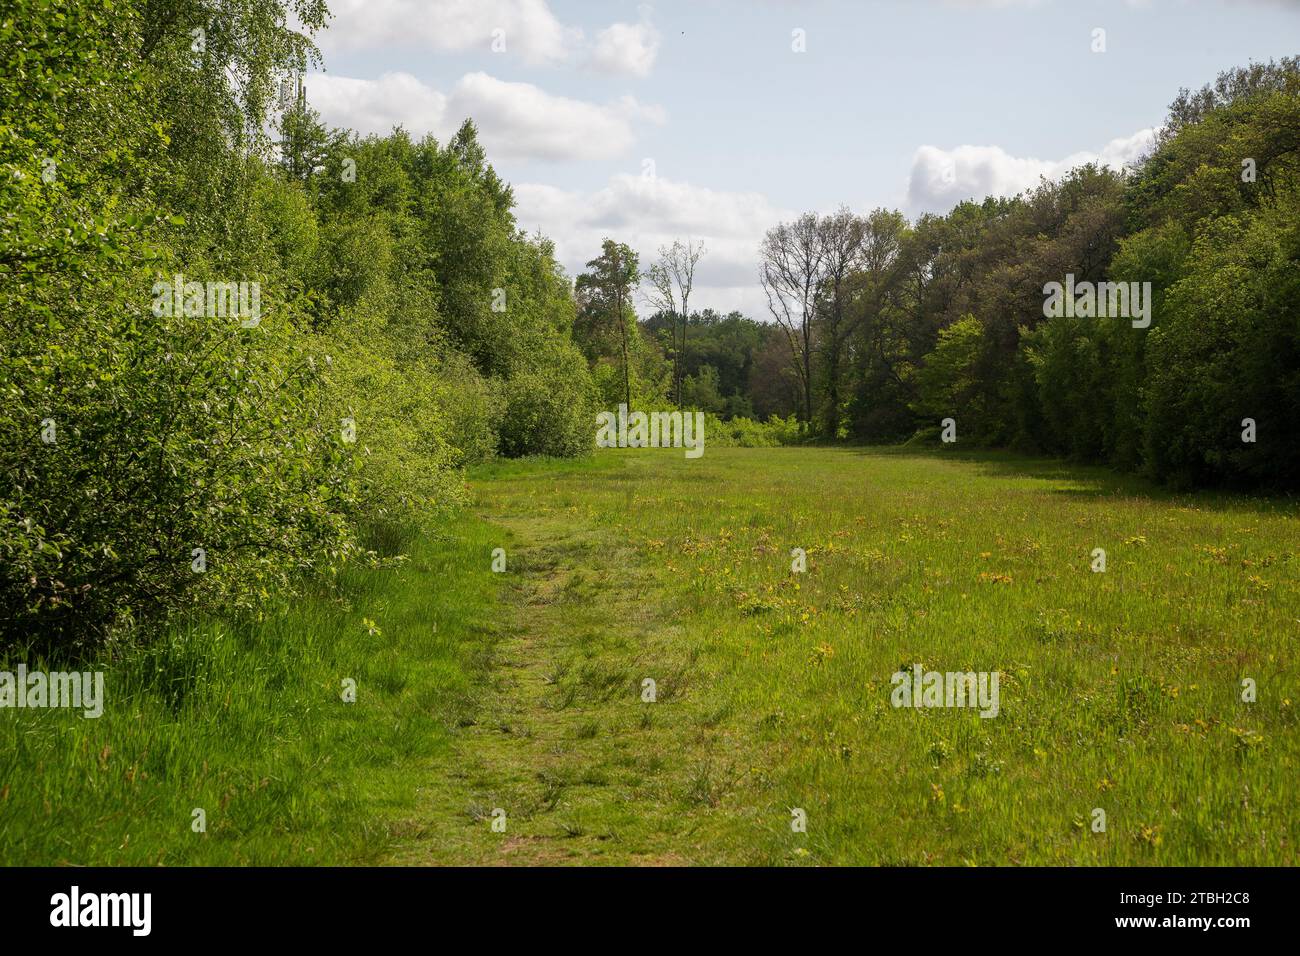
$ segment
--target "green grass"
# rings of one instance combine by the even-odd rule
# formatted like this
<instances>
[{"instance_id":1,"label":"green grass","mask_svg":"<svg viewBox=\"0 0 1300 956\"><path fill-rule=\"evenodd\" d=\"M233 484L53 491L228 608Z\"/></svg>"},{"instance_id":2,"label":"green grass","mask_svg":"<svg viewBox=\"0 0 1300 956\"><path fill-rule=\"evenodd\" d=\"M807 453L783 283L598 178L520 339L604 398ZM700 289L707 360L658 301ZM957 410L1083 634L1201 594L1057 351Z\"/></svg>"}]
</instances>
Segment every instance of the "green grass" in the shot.
<instances>
[{"instance_id":1,"label":"green grass","mask_svg":"<svg viewBox=\"0 0 1300 956\"><path fill-rule=\"evenodd\" d=\"M97 721L57 712L0 711L0 859L7 863L225 863L229 862L923 864L1289 864L1297 859L1297 634L1300 630L1300 511L1293 502L1206 495L1176 497L1104 471L997 454L958 456L909 449L711 449L694 462L671 450L612 450L585 462L500 462L472 474L476 505L437 537L420 537L406 567L353 574L345 583L347 607L316 594L253 625L204 624L109 668L107 713ZM935 671L999 671L1001 714L988 720L969 710L892 708L891 674L918 662ZM208 809L208 833L190 832L190 808ZM358 703L339 701L340 679L357 678ZM807 550L807 573L790 572L794 547ZM506 573L489 571L494 547L507 550ZM1107 550L1106 573L1088 569L1095 547ZM807 833L791 831L792 807L806 811ZM1257 681L1258 701L1241 701L1243 678ZM1092 832L1093 809L1106 811L1106 832ZM656 700L642 701L644 680L655 681Z\"/></svg>"},{"instance_id":2,"label":"green grass","mask_svg":"<svg viewBox=\"0 0 1300 956\"><path fill-rule=\"evenodd\" d=\"M456 742L464 779L425 808L426 818L463 802L507 811L506 833L441 817L437 839L404 848L399 861L927 864L1273 864L1294 862L1297 836L1296 636L1300 612L1297 508L1291 503L1208 496L1177 498L1109 472L1009 456L806 448L761 450L715 449L696 462L664 450L610 452L589 465L505 464L477 476L482 510L521 543L508 572L518 624L498 648L497 683L481 722ZM966 710L904 710L891 707L892 673L920 661L927 669L1001 672L1001 714L988 720ZM808 573L792 574L790 550L807 549ZM807 833L791 831L791 808L807 812ZM1258 682L1258 702L1240 700L1245 676ZM1089 570L1095 547L1107 550L1106 573ZM640 700L645 677L658 683L655 703ZM1095 808L1106 811L1106 833L1091 831Z\"/></svg>"},{"instance_id":3,"label":"green grass","mask_svg":"<svg viewBox=\"0 0 1300 956\"><path fill-rule=\"evenodd\" d=\"M268 611L258 621L194 623L176 628L157 645L79 667L105 670L105 710L97 720L64 710L0 710L0 863L29 865L274 864L372 862L395 837L388 820L411 804L421 771L449 751L452 728L469 719L495 630L494 583L475 571L485 543L483 524L465 518L410 543L410 559L396 570L353 569L337 585ZM356 703L343 702L343 680L356 681ZM206 833L193 830L195 807L206 812Z\"/></svg>"}]
</instances>

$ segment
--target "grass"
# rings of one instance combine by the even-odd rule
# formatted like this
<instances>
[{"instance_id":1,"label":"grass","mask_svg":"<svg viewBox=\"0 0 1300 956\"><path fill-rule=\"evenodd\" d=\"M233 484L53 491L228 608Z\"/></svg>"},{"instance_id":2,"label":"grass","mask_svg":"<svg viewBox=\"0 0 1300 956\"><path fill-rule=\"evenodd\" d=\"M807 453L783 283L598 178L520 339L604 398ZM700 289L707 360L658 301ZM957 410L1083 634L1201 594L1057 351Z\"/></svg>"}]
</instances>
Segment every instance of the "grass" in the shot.
<instances>
[{"instance_id":1,"label":"grass","mask_svg":"<svg viewBox=\"0 0 1300 956\"><path fill-rule=\"evenodd\" d=\"M763 864L1288 864L1297 858L1297 628L1300 624L1300 509L1289 501L1203 495L1176 497L1108 472L998 454L956 456L913 449L712 449L693 462L670 450L612 450L584 462L500 462L472 474L477 504L438 538L418 538L406 567L353 575L344 607L319 594L251 625L205 624L109 668L109 707L99 720L36 710L0 713L0 859L7 863L260 862ZM891 707L892 674L919 662L928 670L999 672L1001 713ZM208 807L207 834L191 833L190 809ZM339 701L341 677L358 679L357 704ZM807 572L791 572L791 548L806 550ZM507 551L506 573L490 572L495 547ZM1106 572L1089 570L1097 547L1106 549ZM1256 681L1258 700L1242 701L1243 679Z\"/></svg>"},{"instance_id":2,"label":"grass","mask_svg":"<svg viewBox=\"0 0 1300 956\"><path fill-rule=\"evenodd\" d=\"M469 719L495 632L493 582L473 571L483 550L485 527L463 519L409 542L410 558L396 570L352 569L337 584L262 613L260 620L190 622L151 647L80 665L82 670L105 670L104 715L92 720L66 710L0 710L0 863L14 865L288 864L374 862L395 835L388 820L412 801L413 782L427 763L450 751L453 727ZM342 700L345 679L356 681L355 704ZM206 831L198 832L195 809L204 811ZM29 670L47 669L43 662L27 661Z\"/></svg>"}]
</instances>

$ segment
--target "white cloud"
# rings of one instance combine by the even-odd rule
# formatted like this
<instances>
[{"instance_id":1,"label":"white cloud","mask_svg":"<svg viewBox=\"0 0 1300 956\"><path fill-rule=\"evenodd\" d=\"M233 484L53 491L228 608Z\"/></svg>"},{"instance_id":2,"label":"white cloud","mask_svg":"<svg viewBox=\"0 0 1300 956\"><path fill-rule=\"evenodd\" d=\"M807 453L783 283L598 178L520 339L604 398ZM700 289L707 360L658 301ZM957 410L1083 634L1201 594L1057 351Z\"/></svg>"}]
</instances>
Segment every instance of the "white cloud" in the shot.
<instances>
[{"instance_id":1,"label":"white cloud","mask_svg":"<svg viewBox=\"0 0 1300 956\"><path fill-rule=\"evenodd\" d=\"M545 0L330 0L332 18L319 41L323 51L371 49L414 48L443 52L458 52L475 49L488 53L493 49L494 31L504 31L504 54L518 56L531 65L562 62L582 40L582 30L565 27L551 12Z\"/></svg>"},{"instance_id":2,"label":"white cloud","mask_svg":"<svg viewBox=\"0 0 1300 956\"><path fill-rule=\"evenodd\" d=\"M948 150L928 145L920 147L914 155L907 188L907 204L911 212L944 212L965 199L981 199L989 195L1003 197L1013 196L1037 185L1040 177L1057 178L1072 168L1092 162L1119 168L1136 161L1152 143L1156 134L1156 129L1143 129L1130 136L1112 140L1097 152L1082 151L1055 161L1012 156L1000 147L964 145Z\"/></svg>"},{"instance_id":3,"label":"white cloud","mask_svg":"<svg viewBox=\"0 0 1300 956\"><path fill-rule=\"evenodd\" d=\"M329 125L353 129L362 134L388 132L398 124L417 135L429 132L444 135L447 106L447 97L409 74L399 72L384 74L375 80L358 79L324 74L310 74L304 79L309 104L321 114L323 120Z\"/></svg>"},{"instance_id":4,"label":"white cloud","mask_svg":"<svg viewBox=\"0 0 1300 956\"><path fill-rule=\"evenodd\" d=\"M722 312L737 308L760 320L768 318L765 301L757 282L758 246L766 230L794 213L774 206L759 193L718 191L671 180L619 174L595 192L566 191L549 185L526 183L514 185L518 225L531 233L537 229L556 242L556 255L572 277L583 269L585 262L599 254L602 238L609 237L628 244L640 253L643 269L653 263L659 247L679 238L703 240L709 250L700 263L692 307L710 307Z\"/></svg>"},{"instance_id":5,"label":"white cloud","mask_svg":"<svg viewBox=\"0 0 1300 956\"><path fill-rule=\"evenodd\" d=\"M546 0L331 0L331 19L317 40L324 53L366 50L414 50L456 53L474 51L517 57L531 65L554 65L586 55L588 64L602 72L643 77L652 72L662 37L651 21L652 8L642 5L637 23L616 22L597 33L594 41L588 41L581 27L564 25L552 12Z\"/></svg>"},{"instance_id":6,"label":"white cloud","mask_svg":"<svg viewBox=\"0 0 1300 956\"><path fill-rule=\"evenodd\" d=\"M627 95L606 106L549 94L532 84L502 81L479 71L464 75L446 95L407 73L386 73L374 81L321 74L310 75L306 81L309 101L328 124L383 135L399 124L416 136L431 132L442 140L450 136L467 116L478 125L481 141L492 158L559 160L615 158L626 154L636 138L635 123L663 123L666 118L662 108L641 103Z\"/></svg>"},{"instance_id":7,"label":"white cloud","mask_svg":"<svg viewBox=\"0 0 1300 956\"><path fill-rule=\"evenodd\" d=\"M1103 164L1117 168L1134 164L1145 154L1153 143L1159 131L1159 128L1146 128L1126 137L1112 139L1101 151L1097 160Z\"/></svg>"},{"instance_id":8,"label":"white cloud","mask_svg":"<svg viewBox=\"0 0 1300 956\"><path fill-rule=\"evenodd\" d=\"M645 5L639 8L640 18L636 24L614 23L597 34L590 61L592 66L601 71L611 73L626 73L642 77L650 74L657 56L662 36L650 21L651 9Z\"/></svg>"}]
</instances>

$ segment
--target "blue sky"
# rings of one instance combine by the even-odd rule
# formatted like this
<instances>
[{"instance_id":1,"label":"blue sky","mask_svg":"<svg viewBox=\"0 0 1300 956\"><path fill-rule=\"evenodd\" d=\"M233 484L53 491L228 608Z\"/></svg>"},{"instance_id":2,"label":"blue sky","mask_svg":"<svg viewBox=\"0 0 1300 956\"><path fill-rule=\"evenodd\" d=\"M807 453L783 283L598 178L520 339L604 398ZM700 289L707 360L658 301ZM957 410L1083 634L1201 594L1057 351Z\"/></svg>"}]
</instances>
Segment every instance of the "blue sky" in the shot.
<instances>
[{"instance_id":1,"label":"blue sky","mask_svg":"<svg viewBox=\"0 0 1300 956\"><path fill-rule=\"evenodd\" d=\"M1277 0L886 0L713 0L591 3L544 0L333 0L334 22L322 38L326 73L308 78L308 96L327 121L367 131L386 131L394 122L444 138L468 113L478 122L493 165L516 187L520 225L550 235L571 274L596 253L603 234L631 243L647 258L672 238L702 238L710 250L701 266L699 304L765 316L756 278L758 244L766 227L807 209L897 207L910 215L945 210L964 197L1014 193L1077 163L1097 159L1118 165L1139 155L1180 86L1199 87L1228 67L1300 52L1300 3ZM1093 52L1096 28L1105 30L1105 52ZM805 51L792 50L794 30L803 30Z\"/></svg>"}]
</instances>

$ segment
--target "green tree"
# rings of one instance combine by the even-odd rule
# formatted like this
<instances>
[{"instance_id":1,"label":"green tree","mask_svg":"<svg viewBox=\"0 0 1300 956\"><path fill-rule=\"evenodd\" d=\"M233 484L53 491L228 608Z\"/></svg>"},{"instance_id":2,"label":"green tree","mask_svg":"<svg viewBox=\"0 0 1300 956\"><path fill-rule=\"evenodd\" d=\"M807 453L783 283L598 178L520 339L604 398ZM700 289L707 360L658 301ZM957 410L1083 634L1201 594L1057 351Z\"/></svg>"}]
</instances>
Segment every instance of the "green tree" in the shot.
<instances>
[{"instance_id":1,"label":"green tree","mask_svg":"<svg viewBox=\"0 0 1300 956\"><path fill-rule=\"evenodd\" d=\"M579 307L578 327L579 337L593 347L612 332L616 334L622 359L623 387L624 400L628 406L632 406L632 385L631 354L634 348L632 340L637 334L636 318L632 303L632 296L640 280L638 254L626 245L607 238L602 242L602 254L586 264L588 271L578 276L575 286Z\"/></svg>"}]
</instances>

